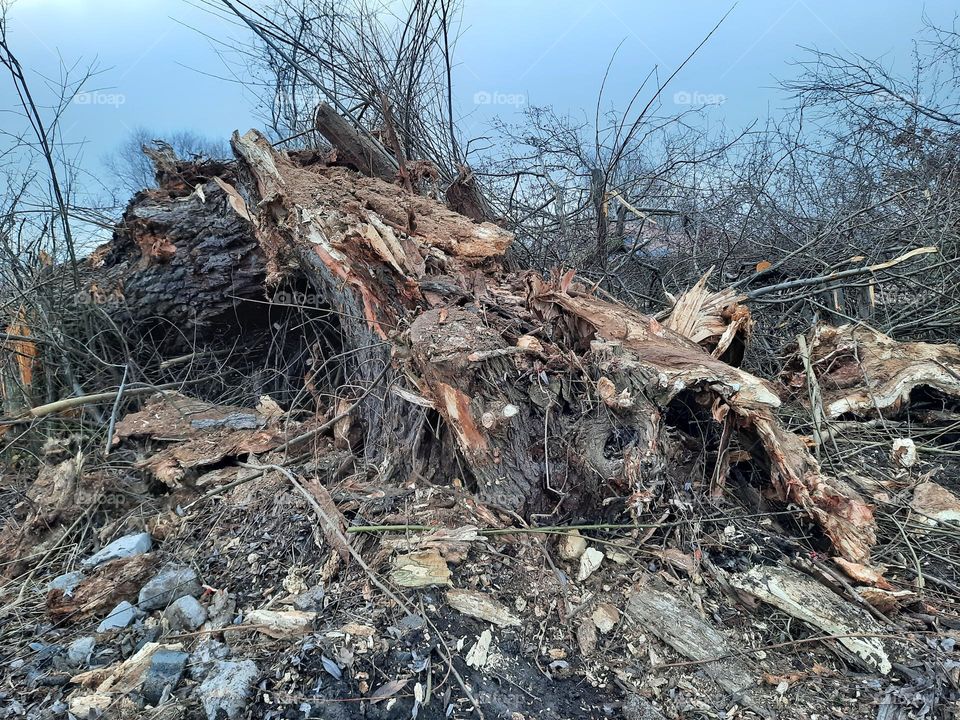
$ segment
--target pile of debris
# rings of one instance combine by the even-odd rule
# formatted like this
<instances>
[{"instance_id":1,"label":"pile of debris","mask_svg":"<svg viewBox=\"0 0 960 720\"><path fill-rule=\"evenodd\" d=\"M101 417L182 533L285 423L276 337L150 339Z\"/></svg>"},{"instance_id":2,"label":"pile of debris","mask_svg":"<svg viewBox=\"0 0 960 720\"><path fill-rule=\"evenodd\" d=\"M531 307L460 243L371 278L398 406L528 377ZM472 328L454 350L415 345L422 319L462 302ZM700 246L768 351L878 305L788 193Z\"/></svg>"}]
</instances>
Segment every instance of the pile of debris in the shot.
<instances>
[{"instance_id":1,"label":"pile of debris","mask_svg":"<svg viewBox=\"0 0 960 720\"><path fill-rule=\"evenodd\" d=\"M861 326L819 327L797 344L776 384L739 368L753 330L748 307L734 291L709 292L706 276L658 318L643 315L563 272L549 278L507 270L508 232L368 172L364 147L332 156L279 152L254 131L232 139L236 164L202 164L155 156L161 188L135 196L112 240L89 259L85 292L131 338L138 367L184 368L176 389L112 393L110 404L144 402L111 425L107 454L67 438L51 440L36 478L5 477L1 489L12 505L0 532L4 682L0 714L57 717L596 717L945 717L957 704L960 675L957 563L952 556L960 515L950 444L960 424L960 349L898 342ZM243 378L225 403L220 384L189 367L212 355L218 375ZM34 423L58 410L31 409L8 424Z\"/></svg>"}]
</instances>

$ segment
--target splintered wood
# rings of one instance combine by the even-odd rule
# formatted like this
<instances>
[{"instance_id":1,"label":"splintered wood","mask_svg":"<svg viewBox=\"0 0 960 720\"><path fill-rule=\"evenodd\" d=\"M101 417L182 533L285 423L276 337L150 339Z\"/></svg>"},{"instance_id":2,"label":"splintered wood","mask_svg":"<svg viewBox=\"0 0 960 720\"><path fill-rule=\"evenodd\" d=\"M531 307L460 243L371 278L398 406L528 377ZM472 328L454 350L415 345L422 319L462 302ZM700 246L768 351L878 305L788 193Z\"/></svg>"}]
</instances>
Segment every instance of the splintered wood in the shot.
<instances>
[{"instance_id":1,"label":"splintered wood","mask_svg":"<svg viewBox=\"0 0 960 720\"><path fill-rule=\"evenodd\" d=\"M925 387L953 398L960 398L960 347L954 344L935 344L919 342L898 342L881 333L861 325L846 325L839 327L820 325L812 332L808 342L811 365L822 395L822 404L826 418L835 419L845 416L867 417L880 415L886 417L894 416L909 405L912 393L918 388ZM800 357L793 357L784 369L782 380L791 389L805 388L807 381Z\"/></svg>"},{"instance_id":2,"label":"splintered wood","mask_svg":"<svg viewBox=\"0 0 960 720\"><path fill-rule=\"evenodd\" d=\"M712 491L719 492L732 462L753 460L769 470L772 497L801 506L832 542L836 554L856 562L867 562L874 535L872 511L849 486L825 474L800 437L785 429L776 416L781 401L770 384L736 367L751 331L751 316L736 293L707 291L707 276L677 301L663 323L618 303L601 300L576 282L571 272L546 280L534 274L505 271L502 259L513 237L495 224L475 221L380 178L386 173L367 166L372 177L277 150L259 133L252 131L231 139L239 167L203 187L208 202L191 205L193 213L228 214L254 237L267 290L284 282L306 283L337 321L345 373L353 388L372 385L387 365L390 392L360 402L349 420L369 461L382 462L396 477L425 472L434 483L471 482L481 501L519 513L567 511L584 515L610 495L633 498L635 508L653 499L671 476L685 474L674 462L677 439L664 419L672 404L692 395L725 434ZM264 435L239 438L238 433L267 433L266 429L231 430L228 452L257 451L249 442L272 442ZM173 481L194 462L172 447L161 471ZM445 431L422 439L424 408L437 412ZM170 242L176 248L165 262L176 268L190 242L181 233ZM751 452L727 453L728 444L741 437Z\"/></svg>"}]
</instances>

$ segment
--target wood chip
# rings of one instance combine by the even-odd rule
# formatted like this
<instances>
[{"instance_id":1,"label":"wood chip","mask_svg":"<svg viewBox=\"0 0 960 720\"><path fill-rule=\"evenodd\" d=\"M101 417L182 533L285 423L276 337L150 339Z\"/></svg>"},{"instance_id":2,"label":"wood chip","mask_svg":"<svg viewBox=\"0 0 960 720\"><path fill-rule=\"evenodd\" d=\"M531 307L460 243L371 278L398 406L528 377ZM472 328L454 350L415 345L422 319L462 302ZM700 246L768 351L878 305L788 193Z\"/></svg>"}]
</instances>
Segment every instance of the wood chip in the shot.
<instances>
[{"instance_id":1,"label":"wood chip","mask_svg":"<svg viewBox=\"0 0 960 720\"><path fill-rule=\"evenodd\" d=\"M588 656L592 654L596 649L598 642L597 629L593 619L585 619L579 624L576 635L577 641L581 654Z\"/></svg>"},{"instance_id":2,"label":"wood chip","mask_svg":"<svg viewBox=\"0 0 960 720\"><path fill-rule=\"evenodd\" d=\"M288 611L254 610L245 615L244 624L257 626L256 630L263 634L276 639L288 639L300 637L312 631L317 613L293 610Z\"/></svg>"},{"instance_id":3,"label":"wood chip","mask_svg":"<svg viewBox=\"0 0 960 720\"><path fill-rule=\"evenodd\" d=\"M465 589L452 589L447 591L446 596L447 601L453 608L466 615L489 622L501 627L521 625L521 621L513 615L501 604L483 593Z\"/></svg>"},{"instance_id":4,"label":"wood chip","mask_svg":"<svg viewBox=\"0 0 960 720\"><path fill-rule=\"evenodd\" d=\"M484 630L479 637L476 643L471 647L466 656L465 660L467 665L476 669L481 669L487 664L490 646L492 641L492 635L490 630Z\"/></svg>"},{"instance_id":5,"label":"wood chip","mask_svg":"<svg viewBox=\"0 0 960 720\"><path fill-rule=\"evenodd\" d=\"M613 630L620 619L620 612L616 607L610 603L600 603L595 609L591 616L593 623L601 633L606 634Z\"/></svg>"},{"instance_id":6,"label":"wood chip","mask_svg":"<svg viewBox=\"0 0 960 720\"><path fill-rule=\"evenodd\" d=\"M593 548L587 548L580 557L580 565L577 580L581 582L589 577L601 564L604 557L603 553Z\"/></svg>"},{"instance_id":7,"label":"wood chip","mask_svg":"<svg viewBox=\"0 0 960 720\"><path fill-rule=\"evenodd\" d=\"M394 583L403 587L412 588L418 588L451 585L451 574L446 562L440 553L435 548L405 555L397 556L394 560L391 576Z\"/></svg>"},{"instance_id":8,"label":"wood chip","mask_svg":"<svg viewBox=\"0 0 960 720\"><path fill-rule=\"evenodd\" d=\"M937 483L927 481L921 483L915 488L911 508L921 516L920 520L928 524L935 525L942 522L960 522L960 499L948 490Z\"/></svg>"}]
</instances>

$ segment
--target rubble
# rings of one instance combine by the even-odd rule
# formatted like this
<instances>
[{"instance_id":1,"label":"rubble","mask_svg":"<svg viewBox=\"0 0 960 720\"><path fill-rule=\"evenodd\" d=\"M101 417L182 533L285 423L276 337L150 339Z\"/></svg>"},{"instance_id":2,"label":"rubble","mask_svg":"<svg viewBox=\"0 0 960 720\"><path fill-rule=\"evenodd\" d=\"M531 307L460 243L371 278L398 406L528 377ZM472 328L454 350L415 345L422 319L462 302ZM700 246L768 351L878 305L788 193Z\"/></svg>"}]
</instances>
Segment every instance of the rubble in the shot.
<instances>
[{"instance_id":1,"label":"rubble","mask_svg":"<svg viewBox=\"0 0 960 720\"><path fill-rule=\"evenodd\" d=\"M172 631L192 631L201 627L207 621L207 611L192 595L185 595L172 602L164 611L163 615Z\"/></svg>"},{"instance_id":2,"label":"rubble","mask_svg":"<svg viewBox=\"0 0 960 720\"><path fill-rule=\"evenodd\" d=\"M209 720L220 720L224 718L235 720L240 717L247 704L256 681L259 676L259 670L252 660L232 661L219 660L215 662L197 691L203 708Z\"/></svg>"},{"instance_id":3,"label":"rubble","mask_svg":"<svg viewBox=\"0 0 960 720\"><path fill-rule=\"evenodd\" d=\"M561 558L566 561L571 561L578 560L584 553L587 548L587 540L581 536L578 530L574 530L561 537L559 545L559 554Z\"/></svg>"},{"instance_id":4,"label":"rubble","mask_svg":"<svg viewBox=\"0 0 960 720\"><path fill-rule=\"evenodd\" d=\"M136 608L129 602L124 600L111 610L107 616L103 619L97 627L97 633L103 633L112 630L121 629L129 626L136 619Z\"/></svg>"},{"instance_id":5,"label":"rubble","mask_svg":"<svg viewBox=\"0 0 960 720\"><path fill-rule=\"evenodd\" d=\"M138 607L143 610L155 610L164 608L183 596L198 596L203 592L196 573L191 567L170 563L162 568L153 578L143 585L138 594Z\"/></svg>"},{"instance_id":6,"label":"rubble","mask_svg":"<svg viewBox=\"0 0 960 720\"><path fill-rule=\"evenodd\" d=\"M149 552L152 548L152 539L149 533L139 533L118 538L90 557L80 563L87 568L92 568L109 561L128 557Z\"/></svg>"},{"instance_id":7,"label":"rubble","mask_svg":"<svg viewBox=\"0 0 960 720\"><path fill-rule=\"evenodd\" d=\"M595 548L587 547L579 557L579 567L577 575L577 581L582 582L592 575L594 571L599 568L604 558L604 554Z\"/></svg>"}]
</instances>

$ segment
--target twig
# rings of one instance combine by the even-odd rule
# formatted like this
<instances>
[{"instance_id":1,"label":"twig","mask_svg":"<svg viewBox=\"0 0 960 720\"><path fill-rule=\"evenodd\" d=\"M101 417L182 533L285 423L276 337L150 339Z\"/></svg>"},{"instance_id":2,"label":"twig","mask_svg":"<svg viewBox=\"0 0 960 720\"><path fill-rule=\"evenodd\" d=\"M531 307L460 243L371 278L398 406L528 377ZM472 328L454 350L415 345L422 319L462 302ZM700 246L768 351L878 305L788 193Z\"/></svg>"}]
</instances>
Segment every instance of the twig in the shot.
<instances>
[{"instance_id":1,"label":"twig","mask_svg":"<svg viewBox=\"0 0 960 720\"><path fill-rule=\"evenodd\" d=\"M759 288L745 293L747 299L754 299L774 292L813 285L835 280L858 276L890 268L916 256L939 252L938 248L930 246L915 249L896 258L879 264L846 270L810 278L801 278Z\"/></svg>"},{"instance_id":2,"label":"twig","mask_svg":"<svg viewBox=\"0 0 960 720\"><path fill-rule=\"evenodd\" d=\"M206 377L189 381L126 389L121 386L118 390L66 398L32 408L16 416L5 418L0 418L0 425L14 425L23 423L55 413L86 405L108 402L116 399L120 394L124 393L129 397L142 395L170 389L176 389L206 381Z\"/></svg>"},{"instance_id":3,"label":"twig","mask_svg":"<svg viewBox=\"0 0 960 720\"><path fill-rule=\"evenodd\" d=\"M124 371L114 404L112 410L105 442L104 453L105 457L109 455L116 422L117 416L125 388L129 367L129 363L124 366Z\"/></svg>"}]
</instances>

